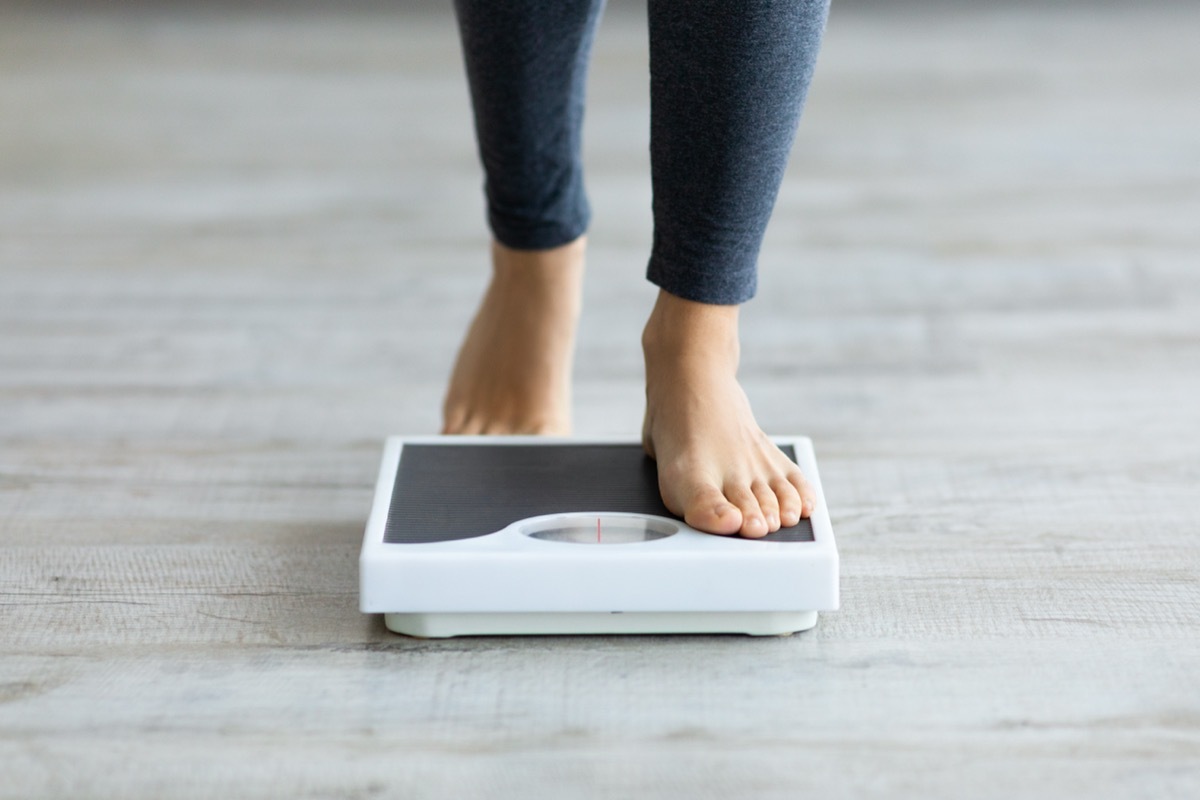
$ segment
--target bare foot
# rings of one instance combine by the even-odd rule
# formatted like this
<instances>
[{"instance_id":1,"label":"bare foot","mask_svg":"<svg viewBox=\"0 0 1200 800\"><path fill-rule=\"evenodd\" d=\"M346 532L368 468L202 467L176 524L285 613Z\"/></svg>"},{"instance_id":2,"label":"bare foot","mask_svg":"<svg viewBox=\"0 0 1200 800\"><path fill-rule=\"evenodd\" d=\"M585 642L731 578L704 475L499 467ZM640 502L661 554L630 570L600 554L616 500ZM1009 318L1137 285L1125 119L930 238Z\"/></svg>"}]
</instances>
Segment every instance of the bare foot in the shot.
<instances>
[{"instance_id":1,"label":"bare foot","mask_svg":"<svg viewBox=\"0 0 1200 800\"><path fill-rule=\"evenodd\" d=\"M739 351L737 329L738 307L694 303L661 291L643 334L647 402L642 442L648 454L657 460L660 489L665 505L694 528L711 533L759 538L812 514L816 496L796 465L762 432L755 420L746 395L736 380Z\"/></svg>"},{"instance_id":2,"label":"bare foot","mask_svg":"<svg viewBox=\"0 0 1200 800\"><path fill-rule=\"evenodd\" d=\"M585 239L581 238L567 245L547 251L518 251L493 243L493 277L458 355L443 406L443 429L444 434L566 434L570 432L570 380L577 323L580 311Z\"/></svg>"}]
</instances>

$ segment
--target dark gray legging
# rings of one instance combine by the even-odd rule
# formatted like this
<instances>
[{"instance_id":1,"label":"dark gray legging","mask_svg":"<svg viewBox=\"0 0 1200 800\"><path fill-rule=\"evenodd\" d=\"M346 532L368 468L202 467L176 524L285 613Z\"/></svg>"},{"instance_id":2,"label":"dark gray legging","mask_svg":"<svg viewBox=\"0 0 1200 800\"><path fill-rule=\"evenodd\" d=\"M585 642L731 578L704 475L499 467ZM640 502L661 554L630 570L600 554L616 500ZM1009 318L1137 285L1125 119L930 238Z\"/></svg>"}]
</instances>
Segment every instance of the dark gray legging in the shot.
<instances>
[{"instance_id":1,"label":"dark gray legging","mask_svg":"<svg viewBox=\"0 0 1200 800\"><path fill-rule=\"evenodd\" d=\"M646 277L661 288L684 299L717 304L737 304L755 294L757 253L780 186L825 25L829 0L648 0L650 46L651 132L654 238ZM586 72L591 45L604 0L455 0L474 112L480 155L485 169L489 224L497 241L517 250L549 249L570 242L585 232L591 214L584 188L580 150Z\"/></svg>"}]
</instances>

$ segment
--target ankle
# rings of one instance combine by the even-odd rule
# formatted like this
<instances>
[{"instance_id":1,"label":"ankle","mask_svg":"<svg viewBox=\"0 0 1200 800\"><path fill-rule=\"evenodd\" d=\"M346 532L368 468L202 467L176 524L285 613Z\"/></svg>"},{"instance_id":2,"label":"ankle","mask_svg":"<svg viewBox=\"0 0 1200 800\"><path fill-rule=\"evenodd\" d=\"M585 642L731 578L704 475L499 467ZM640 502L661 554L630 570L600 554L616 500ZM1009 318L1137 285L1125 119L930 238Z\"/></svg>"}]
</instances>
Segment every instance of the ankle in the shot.
<instances>
[{"instance_id":1,"label":"ankle","mask_svg":"<svg viewBox=\"0 0 1200 800\"><path fill-rule=\"evenodd\" d=\"M739 353L738 326L739 306L706 304L683 299L661 290L643 331L642 340L643 350L647 359L685 363L695 359L710 363L714 360L729 359L736 366Z\"/></svg>"},{"instance_id":2,"label":"ankle","mask_svg":"<svg viewBox=\"0 0 1200 800\"><path fill-rule=\"evenodd\" d=\"M539 287L554 291L572 291L581 288L587 237L581 237L563 246L545 250L517 250L493 241L491 251L494 283Z\"/></svg>"}]
</instances>

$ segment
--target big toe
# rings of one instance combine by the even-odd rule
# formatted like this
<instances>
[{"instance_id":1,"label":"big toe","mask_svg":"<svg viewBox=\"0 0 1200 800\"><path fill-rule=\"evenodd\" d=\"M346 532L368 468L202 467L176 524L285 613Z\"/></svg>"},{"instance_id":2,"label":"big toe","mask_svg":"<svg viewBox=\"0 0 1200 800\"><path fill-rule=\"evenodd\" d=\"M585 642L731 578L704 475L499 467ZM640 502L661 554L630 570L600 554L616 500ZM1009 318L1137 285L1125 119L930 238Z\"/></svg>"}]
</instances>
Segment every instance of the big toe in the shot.
<instances>
[{"instance_id":1,"label":"big toe","mask_svg":"<svg viewBox=\"0 0 1200 800\"><path fill-rule=\"evenodd\" d=\"M688 525L697 530L720 535L730 535L738 533L743 525L742 513L737 507L728 501L724 495L717 487L710 485L696 486L688 495L689 499L684 504L682 516ZM675 513L679 513L679 509L672 509Z\"/></svg>"}]
</instances>

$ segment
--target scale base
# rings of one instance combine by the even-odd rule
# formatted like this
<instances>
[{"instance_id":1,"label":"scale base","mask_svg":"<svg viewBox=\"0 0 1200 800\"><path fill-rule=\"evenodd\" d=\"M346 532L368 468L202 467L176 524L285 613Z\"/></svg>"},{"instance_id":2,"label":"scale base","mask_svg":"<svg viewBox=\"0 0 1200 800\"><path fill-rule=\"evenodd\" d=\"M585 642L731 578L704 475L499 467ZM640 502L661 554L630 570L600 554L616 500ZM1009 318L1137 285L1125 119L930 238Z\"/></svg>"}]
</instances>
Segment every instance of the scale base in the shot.
<instances>
[{"instance_id":1,"label":"scale base","mask_svg":"<svg viewBox=\"0 0 1200 800\"><path fill-rule=\"evenodd\" d=\"M471 613L384 613L385 626L391 631L419 638L442 638L475 635L646 634L687 633L701 634L738 633L754 636L782 636L812 628L817 623L818 611L795 612L495 612Z\"/></svg>"}]
</instances>

